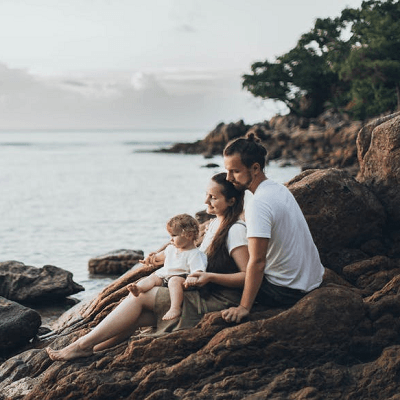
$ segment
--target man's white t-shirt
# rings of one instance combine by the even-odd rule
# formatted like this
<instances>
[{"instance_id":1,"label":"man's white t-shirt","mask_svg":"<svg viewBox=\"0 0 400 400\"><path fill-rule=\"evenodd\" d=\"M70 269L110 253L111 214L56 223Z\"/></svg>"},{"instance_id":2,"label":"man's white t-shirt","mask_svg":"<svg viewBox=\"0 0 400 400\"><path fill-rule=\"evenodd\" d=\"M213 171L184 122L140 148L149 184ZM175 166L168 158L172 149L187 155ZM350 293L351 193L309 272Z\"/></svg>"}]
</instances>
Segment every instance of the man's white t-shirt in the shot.
<instances>
[{"instance_id":1,"label":"man's white t-shirt","mask_svg":"<svg viewBox=\"0 0 400 400\"><path fill-rule=\"evenodd\" d=\"M260 184L246 205L245 214L248 238L268 238L269 241L264 272L267 280L274 285L287 287L308 292L318 287L321 283L324 272L324 268L321 263L318 251L315 245L305 218L296 200L288 188L271 180L267 179Z\"/></svg>"},{"instance_id":2,"label":"man's white t-shirt","mask_svg":"<svg viewBox=\"0 0 400 400\"><path fill-rule=\"evenodd\" d=\"M242 221L236 221L230 228L227 237L226 243L229 255L236 248L243 246L248 244L246 233L246 224ZM211 243L220 225L218 218L214 218L210 223L204 236L201 244L199 248L202 252L206 252L207 249Z\"/></svg>"},{"instance_id":3,"label":"man's white t-shirt","mask_svg":"<svg viewBox=\"0 0 400 400\"><path fill-rule=\"evenodd\" d=\"M207 266L207 256L197 248L189 250L181 251L172 245L168 245L164 250L165 256L165 261L163 267L155 271L155 274L161 278L166 278L170 276L188 274L198 271L205 271Z\"/></svg>"}]
</instances>

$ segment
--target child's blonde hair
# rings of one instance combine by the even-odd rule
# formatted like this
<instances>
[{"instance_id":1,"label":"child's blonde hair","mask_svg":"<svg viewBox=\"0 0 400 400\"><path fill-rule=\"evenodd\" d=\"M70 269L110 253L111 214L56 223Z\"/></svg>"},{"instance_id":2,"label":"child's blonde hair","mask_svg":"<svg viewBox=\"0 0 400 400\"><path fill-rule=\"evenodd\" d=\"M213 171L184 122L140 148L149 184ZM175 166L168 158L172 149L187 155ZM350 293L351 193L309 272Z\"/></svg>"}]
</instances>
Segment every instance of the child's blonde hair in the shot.
<instances>
[{"instance_id":1,"label":"child's blonde hair","mask_svg":"<svg viewBox=\"0 0 400 400\"><path fill-rule=\"evenodd\" d=\"M180 214L171 218L167 223L167 228L175 229L173 228L178 229L184 236L188 238L192 235L194 241L199 237L199 223L195 218L188 214Z\"/></svg>"}]
</instances>

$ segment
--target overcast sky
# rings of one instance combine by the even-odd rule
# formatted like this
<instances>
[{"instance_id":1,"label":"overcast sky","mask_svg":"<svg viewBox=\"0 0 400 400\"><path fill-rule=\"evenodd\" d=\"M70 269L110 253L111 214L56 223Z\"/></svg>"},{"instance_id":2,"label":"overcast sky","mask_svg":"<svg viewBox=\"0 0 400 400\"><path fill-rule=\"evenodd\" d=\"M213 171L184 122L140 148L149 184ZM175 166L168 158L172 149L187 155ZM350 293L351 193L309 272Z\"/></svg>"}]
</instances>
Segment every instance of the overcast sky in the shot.
<instances>
[{"instance_id":1,"label":"overcast sky","mask_svg":"<svg viewBox=\"0 0 400 400\"><path fill-rule=\"evenodd\" d=\"M362 0L290 0L63 0L0 0L0 129L75 128L180 128L211 129L219 122L233 122L243 119L247 123L255 123L286 111L281 104L256 99L241 88L241 75L248 73L253 62L273 59L293 48L301 34L312 28L316 18L337 17L346 6L359 8Z\"/></svg>"}]
</instances>

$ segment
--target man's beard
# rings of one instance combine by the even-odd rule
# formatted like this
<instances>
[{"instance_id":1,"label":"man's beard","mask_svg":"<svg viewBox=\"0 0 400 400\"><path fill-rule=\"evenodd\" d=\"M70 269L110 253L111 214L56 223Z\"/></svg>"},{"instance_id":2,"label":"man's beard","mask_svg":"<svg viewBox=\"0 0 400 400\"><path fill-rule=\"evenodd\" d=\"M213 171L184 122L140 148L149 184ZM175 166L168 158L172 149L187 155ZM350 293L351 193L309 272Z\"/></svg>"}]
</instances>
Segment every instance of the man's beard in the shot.
<instances>
[{"instance_id":1,"label":"man's beard","mask_svg":"<svg viewBox=\"0 0 400 400\"><path fill-rule=\"evenodd\" d=\"M248 174L248 179L245 184L237 183L238 182L234 183L233 181L233 184L237 190L242 191L244 191L248 189L253 181L253 177L252 179L251 174Z\"/></svg>"}]
</instances>

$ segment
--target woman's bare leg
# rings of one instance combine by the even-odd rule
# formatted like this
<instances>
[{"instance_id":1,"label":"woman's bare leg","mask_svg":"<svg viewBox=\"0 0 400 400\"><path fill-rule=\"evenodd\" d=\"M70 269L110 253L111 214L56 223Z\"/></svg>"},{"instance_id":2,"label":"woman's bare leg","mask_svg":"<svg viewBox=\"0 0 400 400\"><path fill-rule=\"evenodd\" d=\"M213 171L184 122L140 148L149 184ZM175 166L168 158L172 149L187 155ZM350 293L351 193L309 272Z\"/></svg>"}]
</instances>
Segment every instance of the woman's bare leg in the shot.
<instances>
[{"instance_id":1,"label":"woman's bare leg","mask_svg":"<svg viewBox=\"0 0 400 400\"><path fill-rule=\"evenodd\" d=\"M124 332L98 344L93 347L93 351L95 352L104 350L114 346L122 342L132 336L137 329L141 327L154 326L156 323L156 319L154 314L150 311L143 310L135 324L131 326Z\"/></svg>"},{"instance_id":2,"label":"woman's bare leg","mask_svg":"<svg viewBox=\"0 0 400 400\"><path fill-rule=\"evenodd\" d=\"M171 304L170 308L164 316L163 316L162 320L171 320L180 316L182 312L183 294L183 284L185 280L184 277L174 276L169 279L168 284L169 292L170 294Z\"/></svg>"},{"instance_id":3,"label":"woman's bare leg","mask_svg":"<svg viewBox=\"0 0 400 400\"><path fill-rule=\"evenodd\" d=\"M148 316L148 312L154 309L155 298L158 288L154 288L136 297L130 294L105 318L89 333L61 350L53 350L47 347L46 350L52 360L69 360L81 357L86 357L92 354L95 346L114 338L121 340L121 337L127 338L128 333L133 331L139 327L139 322L150 322ZM141 321L142 312L146 310L147 317L143 316Z\"/></svg>"}]
</instances>

